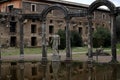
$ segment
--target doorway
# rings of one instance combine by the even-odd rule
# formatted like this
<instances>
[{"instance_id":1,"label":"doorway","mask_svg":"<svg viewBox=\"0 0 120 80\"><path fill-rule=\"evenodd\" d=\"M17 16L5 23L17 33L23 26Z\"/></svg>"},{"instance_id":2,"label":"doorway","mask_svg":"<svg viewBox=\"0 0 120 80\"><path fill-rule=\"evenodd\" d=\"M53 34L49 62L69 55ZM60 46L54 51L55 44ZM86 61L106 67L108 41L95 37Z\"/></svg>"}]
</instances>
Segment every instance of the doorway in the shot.
<instances>
[{"instance_id":1,"label":"doorway","mask_svg":"<svg viewBox=\"0 0 120 80\"><path fill-rule=\"evenodd\" d=\"M31 46L36 46L37 42L37 38L35 37L31 37Z\"/></svg>"},{"instance_id":2,"label":"doorway","mask_svg":"<svg viewBox=\"0 0 120 80\"><path fill-rule=\"evenodd\" d=\"M10 45L11 47L15 47L16 45L16 37L11 37L10 40Z\"/></svg>"}]
</instances>

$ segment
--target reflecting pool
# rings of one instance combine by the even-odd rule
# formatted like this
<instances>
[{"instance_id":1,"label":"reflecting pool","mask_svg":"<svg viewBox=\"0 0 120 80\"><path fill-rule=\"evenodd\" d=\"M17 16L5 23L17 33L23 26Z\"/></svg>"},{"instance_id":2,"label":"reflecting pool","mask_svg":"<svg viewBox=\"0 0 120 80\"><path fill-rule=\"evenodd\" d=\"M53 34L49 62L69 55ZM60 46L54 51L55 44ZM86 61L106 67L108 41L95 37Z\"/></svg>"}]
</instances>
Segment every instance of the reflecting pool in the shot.
<instances>
[{"instance_id":1,"label":"reflecting pool","mask_svg":"<svg viewBox=\"0 0 120 80\"><path fill-rule=\"evenodd\" d=\"M120 80L120 65L119 63L115 64L111 63L91 63L85 62L73 61L69 63L69 62L64 61L60 62L59 66L55 66L54 67L53 62L50 61L45 64L42 64L44 63L37 61L28 62L30 61L22 63L16 62L2 62L1 65L1 78L0 80L31 80Z\"/></svg>"}]
</instances>

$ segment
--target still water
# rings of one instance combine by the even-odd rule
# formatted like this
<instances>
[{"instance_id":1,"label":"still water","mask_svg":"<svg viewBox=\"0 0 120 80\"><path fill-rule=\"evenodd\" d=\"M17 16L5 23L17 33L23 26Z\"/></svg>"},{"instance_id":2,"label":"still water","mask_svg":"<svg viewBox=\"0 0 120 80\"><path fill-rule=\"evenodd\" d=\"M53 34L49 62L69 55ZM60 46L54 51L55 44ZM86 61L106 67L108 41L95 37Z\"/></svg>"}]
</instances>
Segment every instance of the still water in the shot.
<instances>
[{"instance_id":1,"label":"still water","mask_svg":"<svg viewBox=\"0 0 120 80\"><path fill-rule=\"evenodd\" d=\"M120 64L104 63L92 63L88 64L87 62L83 62L75 61L71 62L71 63L63 61L56 65L51 62L45 63L47 64L43 64L40 62L35 61L33 62L24 62L24 64L22 64L18 62L2 62L1 65L1 78L0 80L120 80Z\"/></svg>"}]
</instances>

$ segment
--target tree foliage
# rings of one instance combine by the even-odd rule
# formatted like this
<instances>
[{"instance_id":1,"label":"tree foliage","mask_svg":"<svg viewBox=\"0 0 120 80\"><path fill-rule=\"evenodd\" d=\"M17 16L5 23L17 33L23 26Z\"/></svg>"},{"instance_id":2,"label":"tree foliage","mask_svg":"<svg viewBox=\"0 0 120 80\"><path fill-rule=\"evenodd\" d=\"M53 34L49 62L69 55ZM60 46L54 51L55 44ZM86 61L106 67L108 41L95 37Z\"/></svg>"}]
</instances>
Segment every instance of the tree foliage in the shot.
<instances>
[{"instance_id":1,"label":"tree foliage","mask_svg":"<svg viewBox=\"0 0 120 80\"><path fill-rule=\"evenodd\" d=\"M74 31L71 31L71 43L72 47L81 47L82 45L82 39L81 34L80 34L76 31L72 30Z\"/></svg>"},{"instance_id":2,"label":"tree foliage","mask_svg":"<svg viewBox=\"0 0 120 80\"><path fill-rule=\"evenodd\" d=\"M80 34L76 31L71 31L71 36L70 34L71 38L70 37L71 41L71 46L74 47L78 47L82 46L82 38ZM57 34L60 36L60 42L59 49L65 49L66 47L66 35L65 30L60 30L62 29L58 30Z\"/></svg>"},{"instance_id":3,"label":"tree foliage","mask_svg":"<svg viewBox=\"0 0 120 80\"><path fill-rule=\"evenodd\" d=\"M117 41L120 42L120 14L116 19L116 31L117 37Z\"/></svg>"},{"instance_id":4,"label":"tree foliage","mask_svg":"<svg viewBox=\"0 0 120 80\"><path fill-rule=\"evenodd\" d=\"M57 33L60 37L60 42L59 49L65 49L66 47L66 35L65 30L63 30L59 29Z\"/></svg>"},{"instance_id":5,"label":"tree foliage","mask_svg":"<svg viewBox=\"0 0 120 80\"><path fill-rule=\"evenodd\" d=\"M93 36L93 47L98 47L102 46L105 47L109 47L111 44L111 39L110 32L107 28L99 27L95 30L97 31L94 31Z\"/></svg>"}]
</instances>

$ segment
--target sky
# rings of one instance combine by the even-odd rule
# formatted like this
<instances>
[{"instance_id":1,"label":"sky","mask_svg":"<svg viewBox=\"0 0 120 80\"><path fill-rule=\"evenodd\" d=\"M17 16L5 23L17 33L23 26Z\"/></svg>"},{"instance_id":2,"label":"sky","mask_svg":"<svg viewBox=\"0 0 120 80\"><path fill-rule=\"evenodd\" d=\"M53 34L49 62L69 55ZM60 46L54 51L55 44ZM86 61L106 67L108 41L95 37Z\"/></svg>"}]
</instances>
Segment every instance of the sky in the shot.
<instances>
[{"instance_id":1,"label":"sky","mask_svg":"<svg viewBox=\"0 0 120 80\"><path fill-rule=\"evenodd\" d=\"M88 4L90 5L91 3L95 1L96 0L65 0L68 1L75 2L79 3ZM115 4L115 6L120 6L120 0L109 0Z\"/></svg>"}]
</instances>

